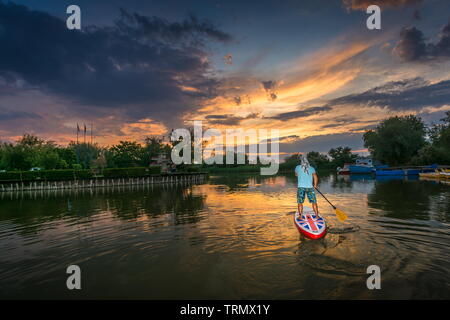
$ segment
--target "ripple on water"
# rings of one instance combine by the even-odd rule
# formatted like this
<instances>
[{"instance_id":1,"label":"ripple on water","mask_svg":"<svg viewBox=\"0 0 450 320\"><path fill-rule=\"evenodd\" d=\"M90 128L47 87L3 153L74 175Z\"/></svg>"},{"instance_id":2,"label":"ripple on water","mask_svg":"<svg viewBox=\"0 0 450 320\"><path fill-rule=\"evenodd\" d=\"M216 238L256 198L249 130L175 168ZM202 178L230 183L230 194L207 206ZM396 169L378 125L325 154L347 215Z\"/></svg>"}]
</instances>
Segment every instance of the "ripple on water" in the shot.
<instances>
[{"instance_id":1,"label":"ripple on water","mask_svg":"<svg viewBox=\"0 0 450 320\"><path fill-rule=\"evenodd\" d=\"M95 297L126 297L123 292L138 298L275 298L373 298L448 297L450 249L448 190L441 186L401 185L377 182L370 180L340 183L335 176L321 180L321 188L330 200L346 212L350 219L344 223L339 222L326 202L319 197L319 206L330 227L325 238L315 241L302 238L294 226L292 213L296 206L294 178L281 176L269 179L241 175L237 177L215 178L202 186L151 188L105 192L53 195L50 202L45 197L1 199L0 207L0 288L1 297L8 295L36 297L36 292L42 292L43 297L60 297L59 284L65 278L65 267L70 264L81 264L88 275L94 273L96 277L88 291ZM369 293L365 286L366 270L373 263L382 268L383 293ZM420 197L414 207L414 198L404 195L420 190ZM10 207L21 207L20 214L12 215ZM40 290L44 284L48 291Z\"/></svg>"}]
</instances>

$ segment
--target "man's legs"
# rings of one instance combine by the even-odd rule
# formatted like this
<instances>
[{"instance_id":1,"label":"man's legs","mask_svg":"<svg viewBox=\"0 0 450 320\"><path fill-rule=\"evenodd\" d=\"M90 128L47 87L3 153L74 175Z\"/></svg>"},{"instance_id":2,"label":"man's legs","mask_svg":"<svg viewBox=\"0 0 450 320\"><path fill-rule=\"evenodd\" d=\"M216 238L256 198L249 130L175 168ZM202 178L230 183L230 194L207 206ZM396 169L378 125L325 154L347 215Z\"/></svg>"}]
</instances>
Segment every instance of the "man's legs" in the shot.
<instances>
[{"instance_id":1,"label":"man's legs","mask_svg":"<svg viewBox=\"0 0 450 320\"><path fill-rule=\"evenodd\" d=\"M319 214L318 207L317 203L313 203L312 206L316 216L320 216Z\"/></svg>"},{"instance_id":2,"label":"man's legs","mask_svg":"<svg viewBox=\"0 0 450 320\"><path fill-rule=\"evenodd\" d=\"M297 191L297 195L298 211L300 215L301 216L303 212L303 203L305 199L305 193L303 189L302 188L298 188Z\"/></svg>"},{"instance_id":3,"label":"man's legs","mask_svg":"<svg viewBox=\"0 0 450 320\"><path fill-rule=\"evenodd\" d=\"M316 216L320 216L319 213L315 192L312 188L312 190L308 190L308 199L311 204Z\"/></svg>"},{"instance_id":4,"label":"man's legs","mask_svg":"<svg viewBox=\"0 0 450 320\"><path fill-rule=\"evenodd\" d=\"M298 210L300 217L302 215L303 211L303 204L302 203L298 203Z\"/></svg>"}]
</instances>

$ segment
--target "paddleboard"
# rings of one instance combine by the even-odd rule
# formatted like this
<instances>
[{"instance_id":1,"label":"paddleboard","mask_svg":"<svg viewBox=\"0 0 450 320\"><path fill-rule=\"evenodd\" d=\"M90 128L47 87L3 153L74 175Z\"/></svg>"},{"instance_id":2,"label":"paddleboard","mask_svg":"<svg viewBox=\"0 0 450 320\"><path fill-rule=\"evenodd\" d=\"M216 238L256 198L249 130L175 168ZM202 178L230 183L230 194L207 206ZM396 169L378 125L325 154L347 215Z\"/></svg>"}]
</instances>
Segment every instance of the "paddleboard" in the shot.
<instances>
[{"instance_id":1,"label":"paddleboard","mask_svg":"<svg viewBox=\"0 0 450 320\"><path fill-rule=\"evenodd\" d=\"M300 216L298 211L295 213L294 220L296 226L300 233L311 239L317 239L321 238L326 234L327 228L326 223L324 217L316 216L312 208L304 206L303 210L303 214L304 215Z\"/></svg>"}]
</instances>

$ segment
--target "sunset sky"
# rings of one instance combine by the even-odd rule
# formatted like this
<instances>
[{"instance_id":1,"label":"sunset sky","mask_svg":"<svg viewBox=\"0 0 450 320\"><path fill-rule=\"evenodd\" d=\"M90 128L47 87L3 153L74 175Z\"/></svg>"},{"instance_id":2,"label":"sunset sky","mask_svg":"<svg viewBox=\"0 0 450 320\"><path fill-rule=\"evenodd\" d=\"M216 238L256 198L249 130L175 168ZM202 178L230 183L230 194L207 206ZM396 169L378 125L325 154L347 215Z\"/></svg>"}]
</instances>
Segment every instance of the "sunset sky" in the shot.
<instances>
[{"instance_id":1,"label":"sunset sky","mask_svg":"<svg viewBox=\"0 0 450 320\"><path fill-rule=\"evenodd\" d=\"M450 107L450 0L342 0L229 1L208 0L196 1L92 0L80 1L50 0L5 2L0 0L0 141L14 141L26 131L65 145L75 139L76 125L94 124L94 140L102 145L110 145L122 140L136 140L141 142L148 135L166 135L172 129L191 126L193 119L202 120L205 127L221 129L232 128L280 129L280 151L285 154L315 150L323 152L340 145L363 150L362 134L381 120L391 115L417 114L429 123L438 121ZM66 29L66 8L72 4L80 5L82 17L82 31ZM372 3L382 7L381 30L368 30L365 25L368 14L364 11Z\"/></svg>"}]
</instances>

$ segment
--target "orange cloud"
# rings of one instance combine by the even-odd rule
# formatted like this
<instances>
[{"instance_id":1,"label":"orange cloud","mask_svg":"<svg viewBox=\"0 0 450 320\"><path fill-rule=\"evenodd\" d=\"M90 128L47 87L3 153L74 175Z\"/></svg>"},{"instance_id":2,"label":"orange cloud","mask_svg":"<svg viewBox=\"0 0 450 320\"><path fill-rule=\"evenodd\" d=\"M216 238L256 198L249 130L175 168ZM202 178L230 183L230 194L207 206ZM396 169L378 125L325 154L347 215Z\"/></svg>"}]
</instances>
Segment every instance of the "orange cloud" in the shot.
<instances>
[{"instance_id":1,"label":"orange cloud","mask_svg":"<svg viewBox=\"0 0 450 320\"><path fill-rule=\"evenodd\" d=\"M232 115L243 119L233 126L224 122L222 126L218 120L214 122L213 127L219 129L233 127L252 128L279 129L282 136L298 135L303 136L312 134L317 131L318 124L310 121L302 121L301 126L297 119L282 122L266 118L282 112L288 112L298 110L298 105L337 91L356 78L361 72L363 67L355 62L355 58L370 47L371 43L356 42L345 46L335 44L294 61L280 68L280 74L274 76L277 86L277 100L268 102L266 90L261 85L261 81L255 78L243 79L229 79L225 89L231 90L233 94L229 96L222 96L209 101L198 113L187 115L185 119L203 119L207 121L208 115ZM245 95L251 97L251 104L235 104L236 90L241 97ZM259 117L248 117L249 114L259 114ZM336 129L326 130L331 132Z\"/></svg>"}]
</instances>

